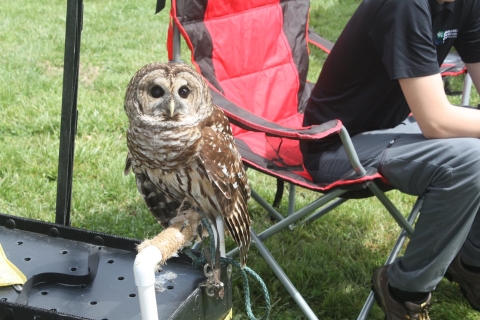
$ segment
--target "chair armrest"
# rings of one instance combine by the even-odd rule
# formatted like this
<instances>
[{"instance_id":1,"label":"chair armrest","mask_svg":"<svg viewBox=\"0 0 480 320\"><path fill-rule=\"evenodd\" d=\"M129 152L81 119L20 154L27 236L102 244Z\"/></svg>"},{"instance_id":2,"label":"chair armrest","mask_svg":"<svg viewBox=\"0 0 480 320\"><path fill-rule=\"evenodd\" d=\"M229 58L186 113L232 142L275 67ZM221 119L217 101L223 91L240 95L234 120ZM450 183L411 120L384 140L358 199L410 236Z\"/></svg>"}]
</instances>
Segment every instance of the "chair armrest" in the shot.
<instances>
[{"instance_id":1,"label":"chair armrest","mask_svg":"<svg viewBox=\"0 0 480 320\"><path fill-rule=\"evenodd\" d=\"M262 132L269 136L273 136L298 140L315 140L320 139L332 134L337 133L341 130L342 124L340 120L332 120L322 124L299 128L294 128L286 127L258 116L238 106L211 87L213 102L223 110L231 123L241 128L249 131Z\"/></svg>"},{"instance_id":2,"label":"chair armrest","mask_svg":"<svg viewBox=\"0 0 480 320\"><path fill-rule=\"evenodd\" d=\"M309 28L308 31L308 42L316 46L328 54L330 53L334 45L334 43L322 37L313 31L313 29Z\"/></svg>"},{"instance_id":3,"label":"chair armrest","mask_svg":"<svg viewBox=\"0 0 480 320\"><path fill-rule=\"evenodd\" d=\"M449 52L447 56L444 61L440 67L440 71L443 77L444 76L456 76L460 74L462 74L466 72L466 68L458 53L454 52Z\"/></svg>"}]
</instances>

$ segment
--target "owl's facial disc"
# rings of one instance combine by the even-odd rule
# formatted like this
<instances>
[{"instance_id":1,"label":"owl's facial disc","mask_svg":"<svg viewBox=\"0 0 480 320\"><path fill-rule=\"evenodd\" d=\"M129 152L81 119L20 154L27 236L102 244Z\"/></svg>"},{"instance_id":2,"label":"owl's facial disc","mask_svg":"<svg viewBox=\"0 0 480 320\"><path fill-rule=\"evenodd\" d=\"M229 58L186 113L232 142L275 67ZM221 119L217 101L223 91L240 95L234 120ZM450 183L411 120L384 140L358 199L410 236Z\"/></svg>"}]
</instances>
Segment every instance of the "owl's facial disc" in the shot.
<instances>
[{"instance_id":1,"label":"owl's facial disc","mask_svg":"<svg viewBox=\"0 0 480 320\"><path fill-rule=\"evenodd\" d=\"M207 113L204 107L206 99L203 90L204 84L201 77L189 70L165 67L151 71L141 79L137 88L137 95L139 103L137 111L155 122L172 122L192 125L197 123L205 117Z\"/></svg>"},{"instance_id":2,"label":"owl's facial disc","mask_svg":"<svg viewBox=\"0 0 480 320\"><path fill-rule=\"evenodd\" d=\"M164 105L169 103L172 97L171 96L169 83L166 72L162 69L158 69L145 76L139 83L137 94L139 102L139 112L147 116L158 118L162 118L164 115Z\"/></svg>"},{"instance_id":3,"label":"owl's facial disc","mask_svg":"<svg viewBox=\"0 0 480 320\"><path fill-rule=\"evenodd\" d=\"M196 121L200 121L205 116L202 111L205 100L205 96L203 90L204 85L200 76L189 71L182 71L177 73L172 79L172 92L175 102L175 109L179 116L179 118L196 119Z\"/></svg>"},{"instance_id":4,"label":"owl's facial disc","mask_svg":"<svg viewBox=\"0 0 480 320\"><path fill-rule=\"evenodd\" d=\"M154 117L158 120L163 121L173 120L177 122L182 115L186 115L191 111L192 105L192 95L195 91L194 87L195 83L192 83L191 75L182 73L182 76L172 77L166 74L164 70L159 69L146 76L142 81L139 87L139 93L141 104L141 108L140 112L148 116Z\"/></svg>"},{"instance_id":5,"label":"owl's facial disc","mask_svg":"<svg viewBox=\"0 0 480 320\"><path fill-rule=\"evenodd\" d=\"M171 76L168 90L168 98L159 98L158 102L152 115L155 116L157 121L172 121L178 123L185 123L186 120L189 123L198 121L195 99L195 95L198 91L195 87L196 83L191 83L193 82L186 78L176 76L178 77ZM157 79L153 82L157 84Z\"/></svg>"}]
</instances>

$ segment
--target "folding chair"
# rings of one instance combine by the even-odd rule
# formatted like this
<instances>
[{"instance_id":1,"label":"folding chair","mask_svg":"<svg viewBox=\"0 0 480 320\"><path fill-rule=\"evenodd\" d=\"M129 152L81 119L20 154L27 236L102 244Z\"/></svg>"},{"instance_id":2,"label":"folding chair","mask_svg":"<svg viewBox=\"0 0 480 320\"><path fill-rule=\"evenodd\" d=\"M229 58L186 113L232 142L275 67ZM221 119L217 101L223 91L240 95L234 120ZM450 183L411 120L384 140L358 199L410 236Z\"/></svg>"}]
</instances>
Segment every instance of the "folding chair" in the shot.
<instances>
[{"instance_id":1,"label":"folding chair","mask_svg":"<svg viewBox=\"0 0 480 320\"><path fill-rule=\"evenodd\" d=\"M180 34L184 38L191 52L192 63L207 81L212 91L214 103L221 107L231 122L237 145L246 166L290 184L288 217L284 217L271 205L253 190L252 197L280 222L259 233L251 230L253 243L308 319L318 319L314 313L262 242L290 225L311 214L304 222L318 218L352 197L376 196L404 230L386 263L393 261L407 235L413 232L412 224L421 206L421 199L416 203L407 220L382 192L390 188L387 181L373 168L364 168L359 161L347 131L338 119L310 127L302 127L303 112L314 84L306 81L308 67L308 42L327 49L332 43L308 31L309 0L292 0L288 1L270 0L172 0L170 29L167 43L170 61L180 61ZM333 134L339 134L352 164L352 172L343 179L330 184L315 183L304 167L299 145L300 140L322 139ZM299 186L318 192L320 198L294 213L295 186ZM366 316L373 304L372 294L360 316ZM233 250L226 255L233 256L237 251Z\"/></svg>"}]
</instances>

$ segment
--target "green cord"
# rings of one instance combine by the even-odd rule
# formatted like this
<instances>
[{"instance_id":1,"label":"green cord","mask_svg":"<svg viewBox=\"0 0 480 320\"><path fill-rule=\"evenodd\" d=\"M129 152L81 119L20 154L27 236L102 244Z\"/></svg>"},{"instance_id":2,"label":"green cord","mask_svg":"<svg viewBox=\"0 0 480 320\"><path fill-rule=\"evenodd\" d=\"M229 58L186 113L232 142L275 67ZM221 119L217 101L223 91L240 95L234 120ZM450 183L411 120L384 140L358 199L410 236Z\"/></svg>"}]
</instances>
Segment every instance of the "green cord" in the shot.
<instances>
[{"instance_id":1,"label":"green cord","mask_svg":"<svg viewBox=\"0 0 480 320\"><path fill-rule=\"evenodd\" d=\"M210 267L216 266L215 265L216 260L215 262L216 257L215 252L216 252L215 241L215 237L213 231L213 229L208 219L203 216L202 216L201 220L204 227L205 226L208 232L210 240L209 243L209 249L213 266Z\"/></svg>"},{"instance_id":2,"label":"green cord","mask_svg":"<svg viewBox=\"0 0 480 320\"><path fill-rule=\"evenodd\" d=\"M242 276L244 289L244 293L246 312L250 320L263 320L268 319L271 309L271 303L267 287L259 275L250 268L246 266L242 269L240 263L232 259L221 257L220 260L221 262L235 266ZM254 278L260 285L262 289L266 305L266 313L259 319L256 318L253 313L251 307L250 293L247 273ZM202 223L207 229L210 239L210 244L209 248L212 258L212 264L215 264L214 258L215 256L215 244L213 230L207 218L202 217ZM203 250L198 258L190 249L185 249L184 251L192 260L192 265L197 268L201 268L206 264L206 260Z\"/></svg>"},{"instance_id":3,"label":"green cord","mask_svg":"<svg viewBox=\"0 0 480 320\"><path fill-rule=\"evenodd\" d=\"M239 262L229 258L222 257L221 262L227 263L235 266L240 273L243 279L244 290L244 294L247 316L248 314L249 319L254 320L258 320L253 313L251 308L251 304L249 287L247 273L251 276L255 278L260 285L263 291L264 296L266 305L266 312L259 320L263 320L268 319L271 309L271 305L268 290L265 284L259 275L250 268L246 266L242 269Z\"/></svg>"}]
</instances>

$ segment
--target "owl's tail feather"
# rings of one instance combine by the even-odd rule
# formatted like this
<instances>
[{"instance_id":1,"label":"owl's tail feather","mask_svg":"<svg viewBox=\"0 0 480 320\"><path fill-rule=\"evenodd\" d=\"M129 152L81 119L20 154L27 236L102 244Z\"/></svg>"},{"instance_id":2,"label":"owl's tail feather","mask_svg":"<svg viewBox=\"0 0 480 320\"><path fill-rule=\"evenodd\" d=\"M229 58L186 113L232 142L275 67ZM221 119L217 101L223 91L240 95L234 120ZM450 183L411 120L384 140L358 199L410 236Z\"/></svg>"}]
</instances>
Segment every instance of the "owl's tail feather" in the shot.
<instances>
[{"instance_id":1,"label":"owl's tail feather","mask_svg":"<svg viewBox=\"0 0 480 320\"><path fill-rule=\"evenodd\" d=\"M192 209L188 209L186 213L177 217L169 227L165 229L159 234L153 238L145 240L137 246L137 251L140 252L149 246L154 246L158 248L162 255L162 259L159 265L163 265L170 257L178 255L176 253L193 240L196 235L199 216L196 210Z\"/></svg>"},{"instance_id":2,"label":"owl's tail feather","mask_svg":"<svg viewBox=\"0 0 480 320\"><path fill-rule=\"evenodd\" d=\"M247 257L250 243L249 224L246 228L244 225L245 222L237 216L236 211L229 217L224 219L231 236L239 247L240 255L240 260L241 268L245 267L247 261Z\"/></svg>"}]
</instances>

